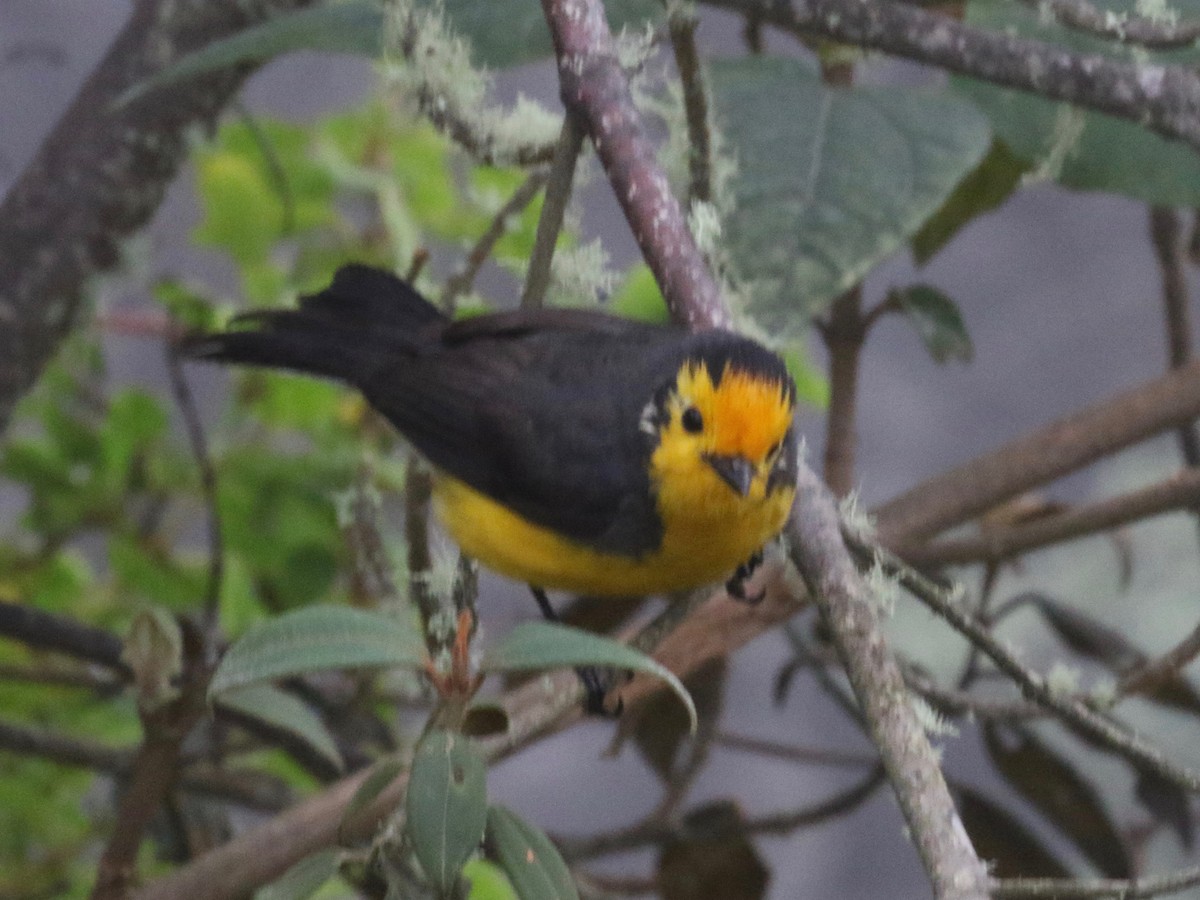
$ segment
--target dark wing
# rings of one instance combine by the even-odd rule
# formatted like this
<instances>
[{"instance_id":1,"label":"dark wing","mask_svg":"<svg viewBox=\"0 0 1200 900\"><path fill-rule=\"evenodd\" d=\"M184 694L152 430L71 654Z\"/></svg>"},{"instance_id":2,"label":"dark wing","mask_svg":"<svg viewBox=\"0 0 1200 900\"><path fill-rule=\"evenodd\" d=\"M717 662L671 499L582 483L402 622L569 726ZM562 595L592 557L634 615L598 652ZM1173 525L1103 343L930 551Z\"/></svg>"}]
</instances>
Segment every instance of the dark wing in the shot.
<instances>
[{"instance_id":1,"label":"dark wing","mask_svg":"<svg viewBox=\"0 0 1200 900\"><path fill-rule=\"evenodd\" d=\"M676 334L669 330L573 311L565 323L530 322L531 313L502 314L456 323L453 334L438 347L381 372L363 388L370 402L388 417L433 464L536 523L600 550L637 555L659 545L660 529L646 468L653 439L638 430L639 414L660 379L674 375Z\"/></svg>"}]
</instances>

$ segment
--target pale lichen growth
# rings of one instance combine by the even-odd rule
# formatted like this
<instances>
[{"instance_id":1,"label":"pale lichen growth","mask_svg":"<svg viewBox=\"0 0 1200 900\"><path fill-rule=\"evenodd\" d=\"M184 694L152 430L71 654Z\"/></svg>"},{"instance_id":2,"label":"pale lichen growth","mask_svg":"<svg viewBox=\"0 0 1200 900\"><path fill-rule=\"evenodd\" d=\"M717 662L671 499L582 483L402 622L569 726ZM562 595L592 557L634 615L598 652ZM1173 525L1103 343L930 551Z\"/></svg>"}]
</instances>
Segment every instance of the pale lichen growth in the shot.
<instances>
[{"instance_id":1,"label":"pale lichen growth","mask_svg":"<svg viewBox=\"0 0 1200 900\"><path fill-rule=\"evenodd\" d=\"M860 498L857 490L852 490L839 500L839 515L846 529L864 541L870 541L876 536L876 524L869 512L861 505Z\"/></svg>"},{"instance_id":2,"label":"pale lichen growth","mask_svg":"<svg viewBox=\"0 0 1200 900\"><path fill-rule=\"evenodd\" d=\"M1174 27L1179 23L1179 11L1169 6L1166 0L1135 0L1134 9L1138 15L1160 25Z\"/></svg>"},{"instance_id":3,"label":"pale lichen growth","mask_svg":"<svg viewBox=\"0 0 1200 900\"><path fill-rule=\"evenodd\" d=\"M440 4L430 8L417 8L411 0L397 0L390 8L387 24L384 79L401 101L407 100L426 112L439 127L453 132L470 151L499 163L515 159L529 147L553 144L561 124L561 117L521 94L509 110L490 104L492 82L490 74L472 65L469 45L450 31L443 19ZM472 134L464 138L458 125L467 128Z\"/></svg>"},{"instance_id":4,"label":"pale lichen growth","mask_svg":"<svg viewBox=\"0 0 1200 900\"><path fill-rule=\"evenodd\" d=\"M1046 676L1046 688L1053 695L1063 697L1074 695L1079 692L1081 676L1080 671L1060 661L1053 664Z\"/></svg>"},{"instance_id":5,"label":"pale lichen growth","mask_svg":"<svg viewBox=\"0 0 1200 900\"><path fill-rule=\"evenodd\" d=\"M956 737L960 734L958 728L930 705L922 697L910 694L910 702L917 722L929 737Z\"/></svg>"},{"instance_id":6,"label":"pale lichen growth","mask_svg":"<svg viewBox=\"0 0 1200 900\"><path fill-rule=\"evenodd\" d=\"M593 305L606 299L610 296L617 281L617 274L611 269L609 255L601 240L597 239L571 248L561 248L556 251L552 265L550 295L555 299L555 305L570 306Z\"/></svg>"},{"instance_id":7,"label":"pale lichen growth","mask_svg":"<svg viewBox=\"0 0 1200 900\"><path fill-rule=\"evenodd\" d=\"M707 257L712 258L720 252L721 246L720 241L723 229L721 219L715 204L704 202L696 202L691 205L688 217L688 225L701 252Z\"/></svg>"},{"instance_id":8,"label":"pale lichen growth","mask_svg":"<svg viewBox=\"0 0 1200 900\"><path fill-rule=\"evenodd\" d=\"M1065 103L1059 105L1051 135L1051 144L1035 169L1023 176L1022 183L1026 185L1055 180L1061 175L1064 164L1077 152L1080 140L1086 126L1086 119L1083 110Z\"/></svg>"},{"instance_id":9,"label":"pale lichen growth","mask_svg":"<svg viewBox=\"0 0 1200 900\"><path fill-rule=\"evenodd\" d=\"M1105 676L1098 679L1093 686L1090 693L1091 702L1097 707L1103 709L1108 709L1114 706L1121 697L1118 681L1109 676Z\"/></svg>"},{"instance_id":10,"label":"pale lichen growth","mask_svg":"<svg viewBox=\"0 0 1200 900\"><path fill-rule=\"evenodd\" d=\"M629 76L636 76L653 57L656 51L657 36L653 21L646 21L641 28L631 29L627 26L621 29L614 41L618 63Z\"/></svg>"},{"instance_id":11,"label":"pale lichen growth","mask_svg":"<svg viewBox=\"0 0 1200 900\"><path fill-rule=\"evenodd\" d=\"M893 614L901 592L898 580L893 576L888 574L878 556L872 562L871 566L864 574L864 579L871 598L885 615L889 616Z\"/></svg>"}]
</instances>

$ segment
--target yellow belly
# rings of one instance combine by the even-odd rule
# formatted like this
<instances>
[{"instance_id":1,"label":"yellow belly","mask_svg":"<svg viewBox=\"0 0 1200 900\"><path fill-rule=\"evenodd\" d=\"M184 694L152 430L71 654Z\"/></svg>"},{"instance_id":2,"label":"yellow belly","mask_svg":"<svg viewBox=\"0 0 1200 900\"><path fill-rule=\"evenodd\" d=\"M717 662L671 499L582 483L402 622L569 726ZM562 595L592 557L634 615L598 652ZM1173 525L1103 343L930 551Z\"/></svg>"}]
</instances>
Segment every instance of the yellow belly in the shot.
<instances>
[{"instance_id":1,"label":"yellow belly","mask_svg":"<svg viewBox=\"0 0 1200 900\"><path fill-rule=\"evenodd\" d=\"M663 545L638 557L601 553L534 524L457 480L443 475L435 480L434 497L437 513L463 551L495 571L534 586L595 595L628 596L663 593L694 588L723 579L782 529L791 505L793 493L783 490L765 498L760 490L743 499L724 487L707 502L693 505L684 513L665 515Z\"/></svg>"}]
</instances>

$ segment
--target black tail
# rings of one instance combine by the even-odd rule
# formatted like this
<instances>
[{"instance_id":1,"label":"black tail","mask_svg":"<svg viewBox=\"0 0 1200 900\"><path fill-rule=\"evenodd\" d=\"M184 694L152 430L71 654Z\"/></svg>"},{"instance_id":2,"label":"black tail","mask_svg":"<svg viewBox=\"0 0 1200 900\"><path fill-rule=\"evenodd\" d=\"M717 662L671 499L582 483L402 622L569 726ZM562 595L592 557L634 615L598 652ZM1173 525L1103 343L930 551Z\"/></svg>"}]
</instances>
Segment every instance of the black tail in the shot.
<instances>
[{"instance_id":1,"label":"black tail","mask_svg":"<svg viewBox=\"0 0 1200 900\"><path fill-rule=\"evenodd\" d=\"M180 353L197 359L286 368L362 385L379 366L407 352L413 352L436 336L437 326L448 320L408 284L385 271L353 263L338 270L331 285L319 294L302 297L297 309L246 313L234 321L246 329L186 338L180 345Z\"/></svg>"}]
</instances>

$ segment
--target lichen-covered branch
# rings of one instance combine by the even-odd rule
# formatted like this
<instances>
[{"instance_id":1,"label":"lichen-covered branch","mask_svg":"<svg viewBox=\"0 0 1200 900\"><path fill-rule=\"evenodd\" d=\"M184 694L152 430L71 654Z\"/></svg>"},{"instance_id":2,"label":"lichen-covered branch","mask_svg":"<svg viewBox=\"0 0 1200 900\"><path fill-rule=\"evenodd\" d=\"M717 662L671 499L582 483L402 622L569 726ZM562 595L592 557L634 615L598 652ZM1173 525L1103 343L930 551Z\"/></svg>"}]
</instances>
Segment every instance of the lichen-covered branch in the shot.
<instances>
[{"instance_id":1,"label":"lichen-covered branch","mask_svg":"<svg viewBox=\"0 0 1200 900\"><path fill-rule=\"evenodd\" d=\"M187 135L198 126L210 125L254 67L250 64L165 87L119 108L114 103L120 95L181 55L279 12L307 6L312 0L158 0L134 4L131 18L0 206L0 431L6 427L16 400L31 386L77 319L86 280L117 265L121 244L151 219L187 151Z\"/></svg>"},{"instance_id":2,"label":"lichen-covered branch","mask_svg":"<svg viewBox=\"0 0 1200 900\"><path fill-rule=\"evenodd\" d=\"M888 53L1055 100L1063 101L1137 122L1169 138L1181 139L1200 149L1200 77L1189 67L1118 61L1101 55L1076 53L1052 44L974 27L916 5L868 0L793 0L781 3L770 0L703 0L708 5L733 10L779 28L806 36L817 36Z\"/></svg>"}]
</instances>

